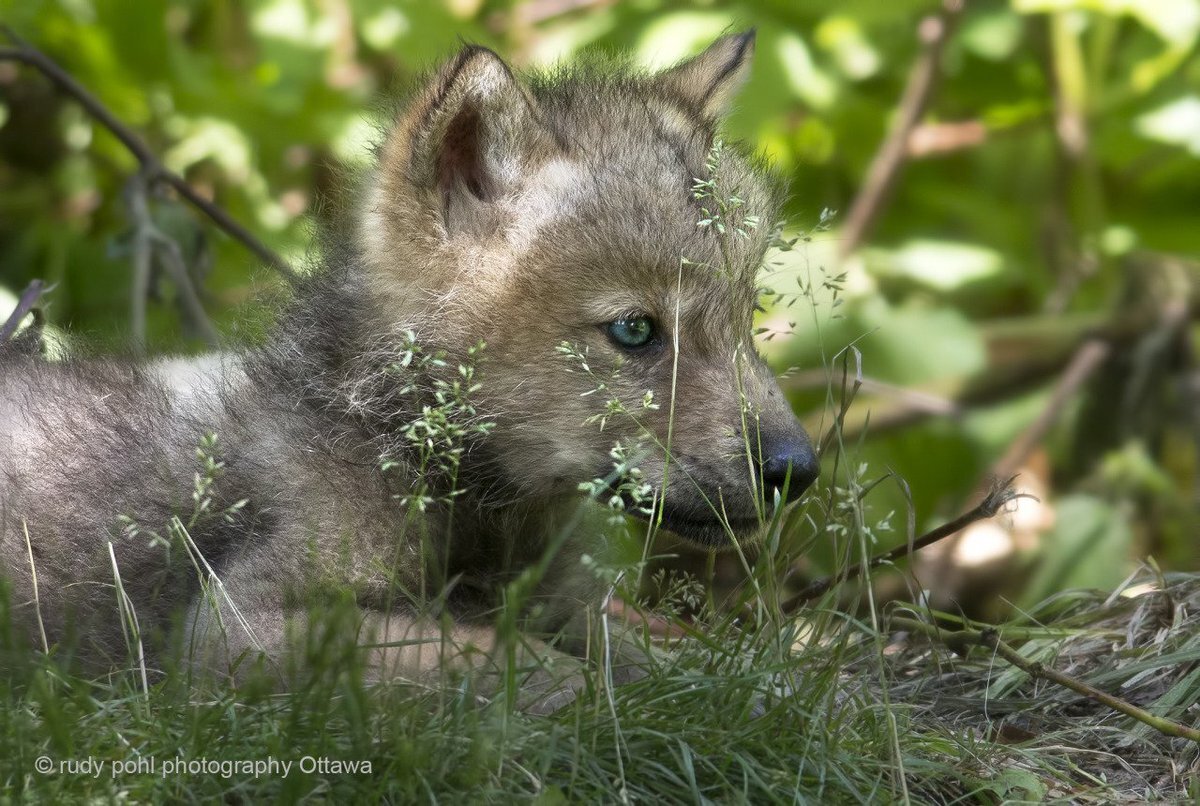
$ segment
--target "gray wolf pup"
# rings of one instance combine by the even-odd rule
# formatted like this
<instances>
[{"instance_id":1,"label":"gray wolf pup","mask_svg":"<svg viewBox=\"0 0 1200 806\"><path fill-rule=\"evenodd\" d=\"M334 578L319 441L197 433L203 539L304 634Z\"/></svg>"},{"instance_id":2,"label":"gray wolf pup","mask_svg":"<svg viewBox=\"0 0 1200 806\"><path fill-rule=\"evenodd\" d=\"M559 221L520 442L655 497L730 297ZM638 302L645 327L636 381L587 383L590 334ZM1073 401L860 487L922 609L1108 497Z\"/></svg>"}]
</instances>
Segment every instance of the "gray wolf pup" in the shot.
<instances>
[{"instance_id":1,"label":"gray wolf pup","mask_svg":"<svg viewBox=\"0 0 1200 806\"><path fill-rule=\"evenodd\" d=\"M580 651L589 613L602 590L580 558L605 538L580 486L589 483L613 504L648 512L663 528L712 548L754 538L772 507L798 495L819 472L808 438L750 342L758 272L781 193L762 165L717 140L716 126L750 68L753 32L722 37L699 56L656 75L612 65L585 65L522 77L486 48L468 46L431 76L399 113L381 148L353 227L324 243L322 265L304 278L266 346L189 362L45 361L0 345L0 561L17 627L36 645L72 640L78 662L101 667L128 663L133 644L155 665L173 636L193 667L238 677L246 668L291 669L315 614L332 602L351 602L353 642L374 679L420 680L451 668L484 668L510 651L491 626L504 598L523 590L522 625L531 635L558 636L557 650L531 638L514 651L544 663L530 673L526 703L535 710L563 700L549 668Z\"/></svg>"}]
</instances>

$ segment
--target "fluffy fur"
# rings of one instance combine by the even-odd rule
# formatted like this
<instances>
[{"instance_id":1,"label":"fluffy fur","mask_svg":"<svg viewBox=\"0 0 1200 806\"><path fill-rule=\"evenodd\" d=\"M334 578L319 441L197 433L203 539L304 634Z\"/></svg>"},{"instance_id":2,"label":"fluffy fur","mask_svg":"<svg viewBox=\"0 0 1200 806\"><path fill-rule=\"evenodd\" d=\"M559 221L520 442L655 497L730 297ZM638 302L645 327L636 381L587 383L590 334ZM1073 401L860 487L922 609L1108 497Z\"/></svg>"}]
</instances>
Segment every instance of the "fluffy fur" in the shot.
<instances>
[{"instance_id":1,"label":"fluffy fur","mask_svg":"<svg viewBox=\"0 0 1200 806\"><path fill-rule=\"evenodd\" d=\"M580 483L612 473L611 449L618 441L639 452L643 480L659 494L666 527L711 546L754 535L779 474L766 466L790 463L792 494L806 486L817 472L808 441L750 342L756 271L767 245L767 224L736 234L696 226L705 205L691 189L705 175L718 119L749 68L752 35L733 35L663 75L591 66L519 78L493 52L469 46L428 80L386 137L354 230L329 243L323 267L304 280L266 348L189 363L46 362L0 346L0 565L9 581L18 625L37 637L39 616L51 644L77 632L81 657L104 666L126 658L113 566L145 633L182 612L194 662L217 672L233 670L248 657L287 658L296 628L325 597L352 597L372 667L380 677L425 675L470 647L496 649L488 624L502 587L553 551L533 595L532 629L574 633L597 592L578 557L600 538L587 518L580 522ZM467 429L459 464L428 468L417 458L410 426L457 379L459 365L476 367L478 386L459 418L492 426ZM146 537L193 511L198 446L208 433L218 435L220 470L208 509L187 532L222 588L181 549ZM778 205L778 187L759 164L728 148L720 157L718 187L744 200L743 211L770 223ZM605 332L609 322L633 315L649 316L657 327L652 344L622 351ZM588 423L607 398L618 398L633 415ZM564 342L586 357L590 373L555 349ZM410 501L417 490L429 497L421 508ZM400 642L429 639L434 650ZM648 390L659 407L640 406ZM484 342L482 361L469 351Z\"/></svg>"}]
</instances>

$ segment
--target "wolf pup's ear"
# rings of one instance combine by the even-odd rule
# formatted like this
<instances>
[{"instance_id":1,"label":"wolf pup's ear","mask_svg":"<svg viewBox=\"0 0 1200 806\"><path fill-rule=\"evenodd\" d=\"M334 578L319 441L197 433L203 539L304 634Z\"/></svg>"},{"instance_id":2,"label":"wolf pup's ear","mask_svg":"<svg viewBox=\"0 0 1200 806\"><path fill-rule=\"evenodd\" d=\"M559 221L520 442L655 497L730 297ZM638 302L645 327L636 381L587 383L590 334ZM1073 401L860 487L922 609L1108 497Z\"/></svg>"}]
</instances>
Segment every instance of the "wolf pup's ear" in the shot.
<instances>
[{"instance_id":1,"label":"wolf pup's ear","mask_svg":"<svg viewBox=\"0 0 1200 806\"><path fill-rule=\"evenodd\" d=\"M660 74L658 79L669 94L679 98L708 118L718 118L726 113L734 97L748 77L754 50L756 32L753 28L744 32L722 36L699 55Z\"/></svg>"},{"instance_id":2,"label":"wolf pup's ear","mask_svg":"<svg viewBox=\"0 0 1200 806\"><path fill-rule=\"evenodd\" d=\"M538 121L535 103L497 53L478 46L466 46L457 57L440 70L426 95L428 105L414 127L410 156L410 178L417 187L437 192L448 232L478 231L490 225L493 216L488 204L515 190L533 153L549 138Z\"/></svg>"}]
</instances>

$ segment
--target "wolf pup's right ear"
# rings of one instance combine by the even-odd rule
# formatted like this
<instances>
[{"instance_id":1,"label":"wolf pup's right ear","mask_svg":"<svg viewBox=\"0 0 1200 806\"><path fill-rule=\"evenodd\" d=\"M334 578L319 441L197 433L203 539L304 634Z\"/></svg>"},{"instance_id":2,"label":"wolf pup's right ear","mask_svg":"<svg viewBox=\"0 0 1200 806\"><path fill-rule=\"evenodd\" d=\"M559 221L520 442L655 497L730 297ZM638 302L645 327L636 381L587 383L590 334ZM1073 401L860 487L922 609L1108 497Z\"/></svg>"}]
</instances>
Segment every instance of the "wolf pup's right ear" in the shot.
<instances>
[{"instance_id":1,"label":"wolf pup's right ear","mask_svg":"<svg viewBox=\"0 0 1200 806\"><path fill-rule=\"evenodd\" d=\"M425 96L426 102L412 130L409 170L410 181L418 188L435 193L440 205L448 234L464 231L479 232L496 222L492 203L517 189L523 174L539 149L552 141L538 120L537 105L498 55L484 47L468 46L438 72Z\"/></svg>"},{"instance_id":2,"label":"wolf pup's right ear","mask_svg":"<svg viewBox=\"0 0 1200 806\"><path fill-rule=\"evenodd\" d=\"M698 111L706 118L714 119L726 114L733 99L749 75L757 32L753 28L744 32L722 36L700 54L658 75L658 80L667 92Z\"/></svg>"}]
</instances>

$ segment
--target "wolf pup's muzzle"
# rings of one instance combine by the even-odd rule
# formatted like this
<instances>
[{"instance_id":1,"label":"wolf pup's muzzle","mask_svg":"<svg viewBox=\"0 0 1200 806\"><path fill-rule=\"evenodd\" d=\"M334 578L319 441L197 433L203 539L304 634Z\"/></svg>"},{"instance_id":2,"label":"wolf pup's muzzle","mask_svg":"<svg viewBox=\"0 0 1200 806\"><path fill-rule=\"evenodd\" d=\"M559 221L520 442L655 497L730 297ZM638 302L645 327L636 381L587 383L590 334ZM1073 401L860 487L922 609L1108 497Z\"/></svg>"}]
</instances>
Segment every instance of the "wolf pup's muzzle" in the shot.
<instances>
[{"instance_id":1,"label":"wolf pup's muzzle","mask_svg":"<svg viewBox=\"0 0 1200 806\"><path fill-rule=\"evenodd\" d=\"M787 503L797 500L813 483L819 476L820 466L809 439L803 431L797 430L790 433L764 437L761 441L761 455L758 459L758 465L761 469L761 483L767 491L768 500L773 497L771 492L777 490L785 497Z\"/></svg>"}]
</instances>

